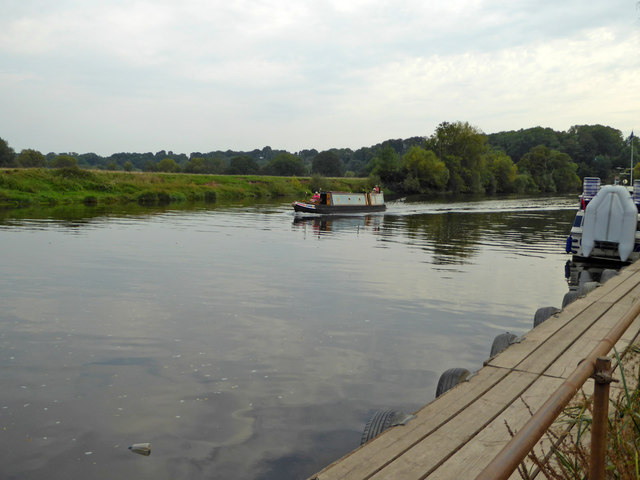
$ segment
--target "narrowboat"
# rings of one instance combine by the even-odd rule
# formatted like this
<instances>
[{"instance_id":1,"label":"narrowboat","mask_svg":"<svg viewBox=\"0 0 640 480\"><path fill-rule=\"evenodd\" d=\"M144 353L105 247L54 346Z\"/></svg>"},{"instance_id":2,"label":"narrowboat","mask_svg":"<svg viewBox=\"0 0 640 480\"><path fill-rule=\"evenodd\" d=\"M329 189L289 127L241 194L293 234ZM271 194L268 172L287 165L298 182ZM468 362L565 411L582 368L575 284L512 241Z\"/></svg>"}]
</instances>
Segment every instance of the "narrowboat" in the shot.
<instances>
[{"instance_id":1,"label":"narrowboat","mask_svg":"<svg viewBox=\"0 0 640 480\"><path fill-rule=\"evenodd\" d=\"M634 262L640 258L640 233L638 229L638 208L640 204L640 181L635 181L632 190L623 185L611 185L601 186L599 177L585 177L583 183L583 192L580 198L580 204L566 244L566 252L572 254L575 260L602 261L609 261L627 263Z\"/></svg>"},{"instance_id":2,"label":"narrowboat","mask_svg":"<svg viewBox=\"0 0 640 480\"><path fill-rule=\"evenodd\" d=\"M299 212L319 214L353 213L372 212L377 212L384 211L386 207L384 200L384 194L380 192L361 193L341 192L328 191L319 193L313 200L307 203L297 201L292 204L295 212Z\"/></svg>"}]
</instances>

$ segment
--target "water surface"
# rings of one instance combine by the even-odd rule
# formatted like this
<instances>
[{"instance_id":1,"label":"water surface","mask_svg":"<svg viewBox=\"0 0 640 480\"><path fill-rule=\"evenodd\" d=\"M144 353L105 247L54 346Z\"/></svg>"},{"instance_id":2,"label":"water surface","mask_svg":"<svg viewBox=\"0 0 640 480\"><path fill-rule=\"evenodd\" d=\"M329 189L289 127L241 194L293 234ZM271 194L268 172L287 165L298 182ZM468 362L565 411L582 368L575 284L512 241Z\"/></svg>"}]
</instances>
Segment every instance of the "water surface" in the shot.
<instances>
[{"instance_id":1,"label":"water surface","mask_svg":"<svg viewBox=\"0 0 640 480\"><path fill-rule=\"evenodd\" d=\"M508 330L519 335L529 330L537 307L560 304L566 291L564 242L575 210L574 197L495 199L470 202L391 202L386 214L337 217L295 216L288 203L154 210L114 211L79 208L0 214L0 392L0 478L19 479L264 479L305 478L359 445L363 425L374 410L385 407L413 411L433 399L440 372L452 367L481 368L495 336ZM151 457L133 455L126 447L138 442L152 442Z\"/></svg>"}]
</instances>

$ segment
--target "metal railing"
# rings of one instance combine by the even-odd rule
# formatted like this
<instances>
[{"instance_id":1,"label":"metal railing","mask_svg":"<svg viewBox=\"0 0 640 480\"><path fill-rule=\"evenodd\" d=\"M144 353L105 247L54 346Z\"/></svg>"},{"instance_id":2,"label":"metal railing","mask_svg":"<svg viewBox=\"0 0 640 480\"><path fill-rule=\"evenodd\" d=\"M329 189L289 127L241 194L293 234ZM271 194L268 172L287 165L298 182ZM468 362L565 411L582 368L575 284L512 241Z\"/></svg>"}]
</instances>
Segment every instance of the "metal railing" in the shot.
<instances>
[{"instance_id":1,"label":"metal railing","mask_svg":"<svg viewBox=\"0 0 640 480\"><path fill-rule=\"evenodd\" d=\"M591 449L590 480L603 480L605 476L605 460L609 388L611 380L611 362L606 356L640 313L640 301L637 301L580 364L576 369L503 448L474 480L507 480L587 380L593 377L595 381L594 392L593 421L591 431Z\"/></svg>"}]
</instances>

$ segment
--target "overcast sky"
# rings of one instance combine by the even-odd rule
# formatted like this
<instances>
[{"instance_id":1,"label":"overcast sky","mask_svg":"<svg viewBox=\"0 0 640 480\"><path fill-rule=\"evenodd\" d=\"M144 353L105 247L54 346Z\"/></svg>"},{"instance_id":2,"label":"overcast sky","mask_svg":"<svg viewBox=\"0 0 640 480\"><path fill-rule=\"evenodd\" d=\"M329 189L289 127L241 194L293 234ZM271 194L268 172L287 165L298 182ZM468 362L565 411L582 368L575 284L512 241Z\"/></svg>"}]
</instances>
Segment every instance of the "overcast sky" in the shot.
<instances>
[{"instance_id":1,"label":"overcast sky","mask_svg":"<svg viewBox=\"0 0 640 480\"><path fill-rule=\"evenodd\" d=\"M578 124L604 124L621 130L625 136L640 126L640 13L637 0L286 0L3 0L0 18L0 135L13 149L33 148L43 152L94 152L105 156L115 152L155 152L163 149L181 153L255 149L269 146L294 152L308 148L349 147L355 149L389 139L431 135L441 121L467 121L487 133L540 126L563 130Z\"/></svg>"}]
</instances>

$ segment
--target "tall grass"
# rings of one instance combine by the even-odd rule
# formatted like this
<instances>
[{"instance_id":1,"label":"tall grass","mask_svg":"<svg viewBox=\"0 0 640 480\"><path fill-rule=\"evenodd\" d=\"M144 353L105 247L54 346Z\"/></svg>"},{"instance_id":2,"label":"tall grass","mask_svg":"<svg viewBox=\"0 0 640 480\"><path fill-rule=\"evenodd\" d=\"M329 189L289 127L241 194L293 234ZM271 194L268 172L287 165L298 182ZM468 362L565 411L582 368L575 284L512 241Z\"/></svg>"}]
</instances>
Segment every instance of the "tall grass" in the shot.
<instances>
[{"instance_id":1,"label":"tall grass","mask_svg":"<svg viewBox=\"0 0 640 480\"><path fill-rule=\"evenodd\" d=\"M592 418L592 397L584 396L579 400L568 406L556 423L546 434L546 442L541 442L541 449L539 453L531 452L528 457L534 468L528 468L523 464L517 469L522 479L529 480L533 477L533 471L537 469L543 475L534 477L558 480L588 480L591 453L589 443ZM640 480L640 390L638 390L638 365L632 368L633 379L627 378L618 352L614 351L619 366L622 387L617 395L612 399L608 424L606 464L606 479ZM632 345L624 352L625 363L635 361L640 353L640 348ZM552 447L543 448L544 443Z\"/></svg>"},{"instance_id":2,"label":"tall grass","mask_svg":"<svg viewBox=\"0 0 640 480\"><path fill-rule=\"evenodd\" d=\"M310 178L238 175L210 175L92 171L76 168L52 169L0 169L0 205L11 206L73 204L84 204L88 205L137 202L142 204L190 201L206 201L211 202L224 199L295 197L303 198L311 192ZM368 179L358 178L322 179L328 190L364 191L372 186Z\"/></svg>"}]
</instances>

